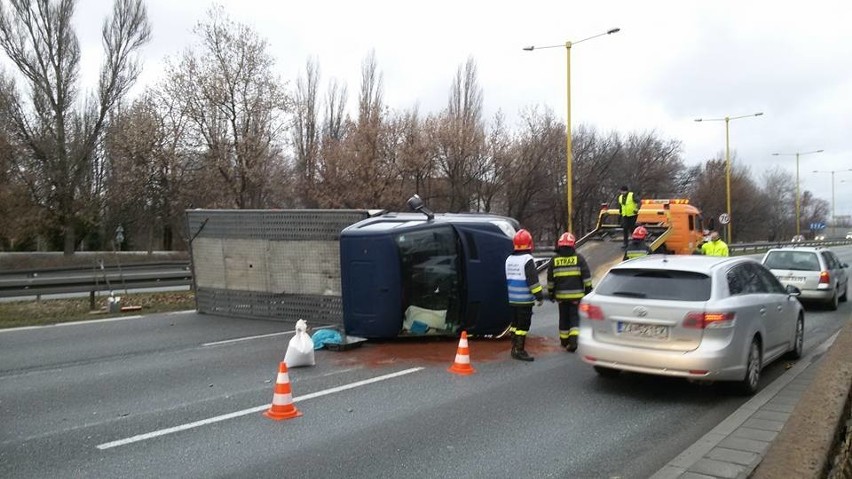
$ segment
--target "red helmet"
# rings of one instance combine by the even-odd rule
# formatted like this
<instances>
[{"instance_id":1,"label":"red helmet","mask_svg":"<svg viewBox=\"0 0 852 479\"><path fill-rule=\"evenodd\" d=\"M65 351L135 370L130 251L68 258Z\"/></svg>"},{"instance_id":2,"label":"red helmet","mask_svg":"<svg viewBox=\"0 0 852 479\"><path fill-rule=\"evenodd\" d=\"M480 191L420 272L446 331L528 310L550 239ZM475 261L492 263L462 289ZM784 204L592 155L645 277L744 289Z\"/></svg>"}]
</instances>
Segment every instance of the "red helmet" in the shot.
<instances>
[{"instance_id":1,"label":"red helmet","mask_svg":"<svg viewBox=\"0 0 852 479\"><path fill-rule=\"evenodd\" d=\"M639 227L636 227L632 234L632 238L635 239L639 240L643 240L647 237L648 232L646 228L642 226L637 226Z\"/></svg>"},{"instance_id":2,"label":"red helmet","mask_svg":"<svg viewBox=\"0 0 852 479\"><path fill-rule=\"evenodd\" d=\"M568 232L561 234L558 240L557 246L562 247L566 246L570 247L574 247L576 243L576 239L574 235Z\"/></svg>"},{"instance_id":3,"label":"red helmet","mask_svg":"<svg viewBox=\"0 0 852 479\"><path fill-rule=\"evenodd\" d=\"M526 229L520 229L515 235L513 239L514 249L516 251L532 251L533 247L533 240L531 235Z\"/></svg>"}]
</instances>

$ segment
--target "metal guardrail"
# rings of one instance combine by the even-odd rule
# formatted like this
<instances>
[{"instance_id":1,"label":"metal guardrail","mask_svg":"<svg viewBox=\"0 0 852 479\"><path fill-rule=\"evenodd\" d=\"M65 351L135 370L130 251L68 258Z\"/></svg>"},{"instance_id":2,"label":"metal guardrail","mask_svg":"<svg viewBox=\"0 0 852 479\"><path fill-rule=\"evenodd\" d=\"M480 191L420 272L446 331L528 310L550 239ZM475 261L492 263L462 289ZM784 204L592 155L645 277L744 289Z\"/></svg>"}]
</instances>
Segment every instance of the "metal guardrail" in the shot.
<instances>
[{"instance_id":1,"label":"metal guardrail","mask_svg":"<svg viewBox=\"0 0 852 479\"><path fill-rule=\"evenodd\" d=\"M75 293L89 293L93 297L96 292L121 290L192 286L192 272L189 261L161 261L148 263L132 263L121 266L110 266L70 267L18 270L0 272L0 298L8 298ZM839 246L852 244L852 240L827 240L794 243L784 242L763 242L729 244L730 253L748 253L755 254L775 247L809 246ZM549 261L555 254L554 248L538 247L533 253L539 273L545 269Z\"/></svg>"},{"instance_id":2,"label":"metal guardrail","mask_svg":"<svg viewBox=\"0 0 852 479\"><path fill-rule=\"evenodd\" d=\"M729 245L729 253L756 254L775 248L806 246L823 246L827 247L834 246L852 245L852 240L847 239L843 240L839 239L835 240L808 241L800 242L766 242L738 243ZM545 270L550 260L555 254L555 248L547 247L537 247L533 253L538 273Z\"/></svg>"},{"instance_id":3,"label":"metal guardrail","mask_svg":"<svg viewBox=\"0 0 852 479\"><path fill-rule=\"evenodd\" d=\"M98 266L74 268L70 267L9 271L0 273L0 298L9 298L48 295L53 294L89 293L93 299L95 292L123 290L190 286L192 282L192 272L188 261L175 261L171 262L141 263L121 266Z\"/></svg>"}]
</instances>

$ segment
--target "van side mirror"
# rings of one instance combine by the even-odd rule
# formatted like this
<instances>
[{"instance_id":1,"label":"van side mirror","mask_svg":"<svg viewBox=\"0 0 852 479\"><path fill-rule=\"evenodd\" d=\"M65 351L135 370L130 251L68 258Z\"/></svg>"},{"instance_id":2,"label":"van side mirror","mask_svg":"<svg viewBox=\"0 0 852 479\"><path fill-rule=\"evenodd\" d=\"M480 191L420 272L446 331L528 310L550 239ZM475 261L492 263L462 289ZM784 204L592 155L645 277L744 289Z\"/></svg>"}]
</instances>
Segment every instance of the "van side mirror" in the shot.
<instances>
[{"instance_id":1,"label":"van side mirror","mask_svg":"<svg viewBox=\"0 0 852 479\"><path fill-rule=\"evenodd\" d=\"M792 285L786 285L785 289L787 293L788 294L792 296L797 297L801 294L801 290L797 287Z\"/></svg>"},{"instance_id":2,"label":"van side mirror","mask_svg":"<svg viewBox=\"0 0 852 479\"><path fill-rule=\"evenodd\" d=\"M412 211L420 212L427 216L430 221L434 219L434 213L426 207L421 197L417 193L407 200L407 204Z\"/></svg>"}]
</instances>

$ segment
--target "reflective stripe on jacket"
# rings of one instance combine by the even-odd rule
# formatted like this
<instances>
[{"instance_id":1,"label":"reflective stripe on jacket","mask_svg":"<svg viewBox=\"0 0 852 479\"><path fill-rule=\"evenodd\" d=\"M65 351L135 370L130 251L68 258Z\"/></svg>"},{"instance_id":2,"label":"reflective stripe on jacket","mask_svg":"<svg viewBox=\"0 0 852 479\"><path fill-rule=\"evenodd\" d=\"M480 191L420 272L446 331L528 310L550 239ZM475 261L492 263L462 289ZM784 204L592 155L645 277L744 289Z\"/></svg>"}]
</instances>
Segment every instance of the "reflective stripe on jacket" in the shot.
<instances>
[{"instance_id":1,"label":"reflective stripe on jacket","mask_svg":"<svg viewBox=\"0 0 852 479\"><path fill-rule=\"evenodd\" d=\"M536 299L543 299L542 287L539 282L534 260L533 256L529 253L511 254L507 259L505 265L505 270L508 292L508 300L511 305L532 305Z\"/></svg>"},{"instance_id":2,"label":"reflective stripe on jacket","mask_svg":"<svg viewBox=\"0 0 852 479\"><path fill-rule=\"evenodd\" d=\"M550 262L547 273L548 291L551 297L557 300L573 300L580 299L584 296L587 289L591 289L592 283L590 270L584 258L571 250L560 252Z\"/></svg>"},{"instance_id":3,"label":"reflective stripe on jacket","mask_svg":"<svg viewBox=\"0 0 852 479\"><path fill-rule=\"evenodd\" d=\"M639 207L634 198L634 192L629 192L626 194L620 194L618 197L618 202L620 206L620 214L623 216L633 216L637 215Z\"/></svg>"},{"instance_id":4,"label":"reflective stripe on jacket","mask_svg":"<svg viewBox=\"0 0 852 479\"><path fill-rule=\"evenodd\" d=\"M635 240L631 240L628 244L623 259L626 260L644 256L651 254L650 247L643 241Z\"/></svg>"}]
</instances>

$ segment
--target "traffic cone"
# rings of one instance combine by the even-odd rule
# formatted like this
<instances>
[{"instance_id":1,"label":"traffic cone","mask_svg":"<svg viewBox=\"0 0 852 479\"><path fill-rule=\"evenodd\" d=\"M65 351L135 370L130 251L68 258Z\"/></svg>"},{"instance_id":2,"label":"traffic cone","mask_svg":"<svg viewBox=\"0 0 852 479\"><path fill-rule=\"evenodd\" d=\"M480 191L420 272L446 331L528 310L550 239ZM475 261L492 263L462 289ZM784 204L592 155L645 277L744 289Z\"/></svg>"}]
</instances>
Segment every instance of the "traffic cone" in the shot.
<instances>
[{"instance_id":1,"label":"traffic cone","mask_svg":"<svg viewBox=\"0 0 852 479\"><path fill-rule=\"evenodd\" d=\"M457 351L453 365L447 369L448 371L456 374L465 375L469 375L475 373L475 369L471 366L469 353L468 342L466 331L462 331Z\"/></svg>"},{"instance_id":2,"label":"traffic cone","mask_svg":"<svg viewBox=\"0 0 852 479\"><path fill-rule=\"evenodd\" d=\"M287 367L286 362L282 361L280 364L275 386L273 400L269 409L262 414L274 420L280 420L289 419L301 416L302 414L293 404L292 396Z\"/></svg>"}]
</instances>

